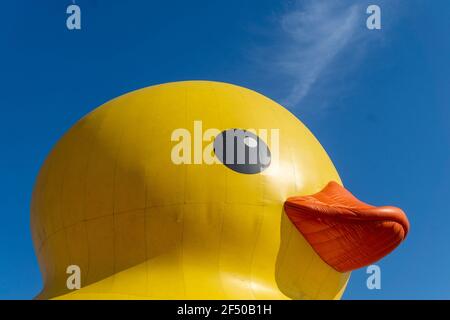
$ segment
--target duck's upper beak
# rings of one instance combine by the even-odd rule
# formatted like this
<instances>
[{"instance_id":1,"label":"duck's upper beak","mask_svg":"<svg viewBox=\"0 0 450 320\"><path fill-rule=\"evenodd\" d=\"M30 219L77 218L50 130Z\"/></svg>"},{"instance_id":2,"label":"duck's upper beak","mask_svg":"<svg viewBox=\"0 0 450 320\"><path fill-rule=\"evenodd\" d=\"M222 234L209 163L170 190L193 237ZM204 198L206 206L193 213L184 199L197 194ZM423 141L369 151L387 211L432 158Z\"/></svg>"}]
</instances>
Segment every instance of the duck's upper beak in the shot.
<instances>
[{"instance_id":1,"label":"duck's upper beak","mask_svg":"<svg viewBox=\"0 0 450 320\"><path fill-rule=\"evenodd\" d=\"M360 201L342 186L332 181L320 192L312 195L292 197L288 198L284 204L285 212L296 227L303 235L320 257L328 264L339 272L347 272L370 264L380 259L389 253L404 240L409 229L409 223L405 214L401 209L389 206L375 207Z\"/></svg>"}]
</instances>

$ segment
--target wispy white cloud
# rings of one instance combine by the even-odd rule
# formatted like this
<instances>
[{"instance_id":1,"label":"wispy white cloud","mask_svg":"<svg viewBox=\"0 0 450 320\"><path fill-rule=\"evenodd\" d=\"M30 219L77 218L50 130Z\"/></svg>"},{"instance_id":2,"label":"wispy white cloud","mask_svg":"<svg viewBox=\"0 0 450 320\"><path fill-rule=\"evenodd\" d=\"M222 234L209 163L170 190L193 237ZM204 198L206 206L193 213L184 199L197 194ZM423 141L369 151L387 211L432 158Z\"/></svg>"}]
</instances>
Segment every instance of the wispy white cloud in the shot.
<instances>
[{"instance_id":1,"label":"wispy white cloud","mask_svg":"<svg viewBox=\"0 0 450 320\"><path fill-rule=\"evenodd\" d=\"M364 9L360 4L349 4L339 0L326 1L318 0L309 0L296 3L295 7L280 17L279 22L285 39L279 51L275 62L281 72L289 76L292 80L290 92L283 102L286 106L294 107L307 96L324 73L330 74L329 69L341 52L351 47L356 41L361 40L362 22L365 22Z\"/></svg>"}]
</instances>

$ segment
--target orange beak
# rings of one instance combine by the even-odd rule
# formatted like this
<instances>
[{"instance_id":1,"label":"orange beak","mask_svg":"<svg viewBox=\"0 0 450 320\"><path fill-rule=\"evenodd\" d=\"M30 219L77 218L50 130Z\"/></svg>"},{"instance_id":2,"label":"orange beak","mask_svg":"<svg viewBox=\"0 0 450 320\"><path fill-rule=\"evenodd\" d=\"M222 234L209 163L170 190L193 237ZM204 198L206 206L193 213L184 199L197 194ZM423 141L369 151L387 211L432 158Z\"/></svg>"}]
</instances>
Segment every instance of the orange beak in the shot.
<instances>
[{"instance_id":1,"label":"orange beak","mask_svg":"<svg viewBox=\"0 0 450 320\"><path fill-rule=\"evenodd\" d=\"M347 190L336 182L332 181L321 191L313 195L292 197L288 198L284 205L285 211L289 218L310 244L319 256L328 264L339 272L347 272L371 264L385 256L393 250L404 240L409 229L409 223L405 214L401 209L389 206L375 207L360 201Z\"/></svg>"}]
</instances>

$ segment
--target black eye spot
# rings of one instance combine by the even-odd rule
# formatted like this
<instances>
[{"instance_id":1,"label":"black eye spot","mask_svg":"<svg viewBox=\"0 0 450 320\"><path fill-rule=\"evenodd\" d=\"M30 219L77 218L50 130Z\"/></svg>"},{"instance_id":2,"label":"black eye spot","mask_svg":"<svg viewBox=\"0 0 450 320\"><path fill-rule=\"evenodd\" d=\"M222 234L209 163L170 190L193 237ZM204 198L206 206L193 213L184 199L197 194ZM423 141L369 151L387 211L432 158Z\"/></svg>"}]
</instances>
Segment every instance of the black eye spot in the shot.
<instances>
[{"instance_id":1,"label":"black eye spot","mask_svg":"<svg viewBox=\"0 0 450 320\"><path fill-rule=\"evenodd\" d=\"M224 131L217 135L214 141L214 152L218 159L227 167L237 172L247 174L254 174L259 173L269 167L271 160L271 154L269 149L265 142L256 135L249 131L238 129L230 129Z\"/></svg>"}]
</instances>

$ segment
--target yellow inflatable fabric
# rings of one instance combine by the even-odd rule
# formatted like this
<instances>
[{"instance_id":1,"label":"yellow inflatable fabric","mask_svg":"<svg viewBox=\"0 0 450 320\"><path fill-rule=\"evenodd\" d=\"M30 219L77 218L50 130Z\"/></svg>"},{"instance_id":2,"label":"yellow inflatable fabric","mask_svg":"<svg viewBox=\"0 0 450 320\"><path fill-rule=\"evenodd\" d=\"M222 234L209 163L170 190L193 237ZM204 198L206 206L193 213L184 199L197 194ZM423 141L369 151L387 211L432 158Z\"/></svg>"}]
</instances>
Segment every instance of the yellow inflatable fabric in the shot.
<instances>
[{"instance_id":1,"label":"yellow inflatable fabric","mask_svg":"<svg viewBox=\"0 0 450 320\"><path fill-rule=\"evenodd\" d=\"M153 86L126 94L104 104L76 123L52 150L39 173L33 194L31 213L33 241L43 277L44 287L37 299L339 299L344 292L350 273L338 272L323 261L286 216L282 205L288 197L317 193L330 181L341 182L335 168L321 145L304 125L282 106L254 91L230 84L205 81L186 81ZM195 121L201 121L203 133L210 127L223 131L231 128L279 130L278 163L256 174L247 174L234 171L222 164L174 164L172 153L177 142L171 139L174 130L184 128L193 133ZM67 289L67 268L76 264L81 270L81 290ZM209 143L194 136L192 140L204 147ZM272 148L268 138L266 143Z\"/></svg>"}]
</instances>

